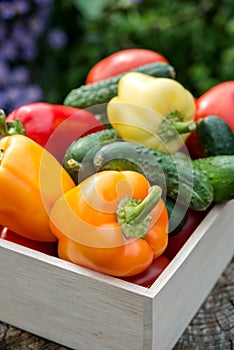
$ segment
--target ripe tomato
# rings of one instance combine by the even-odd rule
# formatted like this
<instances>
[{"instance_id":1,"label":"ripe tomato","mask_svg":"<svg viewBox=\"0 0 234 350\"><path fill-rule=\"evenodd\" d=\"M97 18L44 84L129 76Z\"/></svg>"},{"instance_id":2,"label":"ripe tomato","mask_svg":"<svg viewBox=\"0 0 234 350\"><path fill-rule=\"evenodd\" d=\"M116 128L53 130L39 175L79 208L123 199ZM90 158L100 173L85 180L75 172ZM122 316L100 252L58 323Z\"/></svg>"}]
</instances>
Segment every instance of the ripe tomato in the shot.
<instances>
[{"instance_id":1,"label":"ripe tomato","mask_svg":"<svg viewBox=\"0 0 234 350\"><path fill-rule=\"evenodd\" d=\"M98 62L92 67L88 73L86 80L86 84L94 83L94 82L106 79L113 76L126 72L134 68L136 68L142 65L155 62L160 62L169 63L167 59L163 56L156 52L151 50L139 48L132 48L118 51L108 56L102 60Z\"/></svg>"},{"instance_id":2,"label":"ripe tomato","mask_svg":"<svg viewBox=\"0 0 234 350\"><path fill-rule=\"evenodd\" d=\"M231 128L234 133L234 81L227 81L222 83L221 83L214 86L198 98L196 100L196 106L195 121L210 115L215 115L223 119ZM189 151L192 158L204 157L204 152L202 148L201 144L196 134L193 131L186 141L186 145Z\"/></svg>"},{"instance_id":3,"label":"ripe tomato","mask_svg":"<svg viewBox=\"0 0 234 350\"><path fill-rule=\"evenodd\" d=\"M164 250L164 255L171 260L172 260L182 247L189 238L200 223L207 214L209 210L203 211L196 211L189 209L188 208L187 215L187 220L181 231L177 234L173 236L170 236L169 239L168 245L165 251Z\"/></svg>"},{"instance_id":4,"label":"ripe tomato","mask_svg":"<svg viewBox=\"0 0 234 350\"><path fill-rule=\"evenodd\" d=\"M164 255L162 255L155 259L154 259L150 267L141 273L134 276L120 278L122 279L129 282L145 287L149 288L155 281L168 265L170 263L170 259Z\"/></svg>"},{"instance_id":5,"label":"ripe tomato","mask_svg":"<svg viewBox=\"0 0 234 350\"><path fill-rule=\"evenodd\" d=\"M19 235L9 230L8 228L4 227L1 232L0 234L0 238L4 239L5 240L10 241L29 248L45 253L52 256L57 256L57 244L56 242L50 243L52 242L41 242L32 240Z\"/></svg>"}]
</instances>

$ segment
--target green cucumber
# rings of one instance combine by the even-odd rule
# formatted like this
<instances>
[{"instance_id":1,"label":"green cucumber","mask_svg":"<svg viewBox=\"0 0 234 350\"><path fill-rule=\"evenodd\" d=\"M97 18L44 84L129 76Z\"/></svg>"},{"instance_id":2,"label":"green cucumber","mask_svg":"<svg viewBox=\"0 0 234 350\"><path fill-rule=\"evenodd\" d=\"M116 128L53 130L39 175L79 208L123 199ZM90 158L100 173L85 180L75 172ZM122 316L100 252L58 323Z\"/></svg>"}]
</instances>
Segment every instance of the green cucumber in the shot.
<instances>
[{"instance_id":1,"label":"green cucumber","mask_svg":"<svg viewBox=\"0 0 234 350\"><path fill-rule=\"evenodd\" d=\"M205 152L206 157L218 155L234 155L234 135L232 130L226 122L222 119L216 116L208 116L203 119L198 120L196 123L196 132L203 147Z\"/></svg>"},{"instance_id":2,"label":"green cucumber","mask_svg":"<svg viewBox=\"0 0 234 350\"><path fill-rule=\"evenodd\" d=\"M173 236L179 233L182 229L186 223L188 218L187 209L183 206L177 203L170 198L166 197L165 203L168 213L169 223L169 227L168 232L169 236Z\"/></svg>"},{"instance_id":3,"label":"green cucumber","mask_svg":"<svg viewBox=\"0 0 234 350\"><path fill-rule=\"evenodd\" d=\"M208 180L214 189L214 202L218 203L229 200L234 198L234 155L218 155L216 156L209 156L211 157L197 159L193 161L193 166L203 174L207 177Z\"/></svg>"},{"instance_id":4,"label":"green cucumber","mask_svg":"<svg viewBox=\"0 0 234 350\"><path fill-rule=\"evenodd\" d=\"M67 150L65 154L63 162L63 166L70 175L76 184L78 183L78 173L80 169L81 163L83 159L93 148L96 149L96 147L101 145L111 140L119 139L119 136L115 129L107 129L93 133L92 133L80 138L72 143Z\"/></svg>"},{"instance_id":5,"label":"green cucumber","mask_svg":"<svg viewBox=\"0 0 234 350\"><path fill-rule=\"evenodd\" d=\"M196 210L204 210L213 202L213 188L204 175L192 166L192 162L172 156L132 142L122 141L114 141L97 149L92 153L82 162L82 166L79 174L81 181L96 172L106 170L133 170L143 174L152 185L156 184L162 187L164 197L168 196L186 207Z\"/></svg>"},{"instance_id":6,"label":"green cucumber","mask_svg":"<svg viewBox=\"0 0 234 350\"><path fill-rule=\"evenodd\" d=\"M80 108L86 108L95 105L106 103L112 98L117 95L118 89L118 83L121 78L125 73L97 82L91 84L83 85L70 91L64 100L64 104L70 106ZM161 62L157 62L141 66L135 69L130 70L139 72L156 77L175 78L175 69L170 65L166 63Z\"/></svg>"}]
</instances>

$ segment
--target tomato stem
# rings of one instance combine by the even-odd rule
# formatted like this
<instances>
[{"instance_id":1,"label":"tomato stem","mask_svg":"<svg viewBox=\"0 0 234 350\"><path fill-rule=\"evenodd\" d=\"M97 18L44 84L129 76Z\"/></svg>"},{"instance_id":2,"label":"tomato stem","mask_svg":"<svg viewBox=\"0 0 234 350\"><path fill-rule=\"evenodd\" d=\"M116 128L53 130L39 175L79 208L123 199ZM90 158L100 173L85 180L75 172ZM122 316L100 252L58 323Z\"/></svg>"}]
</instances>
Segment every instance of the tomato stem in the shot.
<instances>
[{"instance_id":1,"label":"tomato stem","mask_svg":"<svg viewBox=\"0 0 234 350\"><path fill-rule=\"evenodd\" d=\"M149 215L152 210L158 203L160 199L162 194L162 190L160 186L155 185L150 188L147 196L143 200L132 198L126 195L119 203L118 208L116 213L117 219L126 238L145 238L150 227L152 219L153 218Z\"/></svg>"}]
</instances>

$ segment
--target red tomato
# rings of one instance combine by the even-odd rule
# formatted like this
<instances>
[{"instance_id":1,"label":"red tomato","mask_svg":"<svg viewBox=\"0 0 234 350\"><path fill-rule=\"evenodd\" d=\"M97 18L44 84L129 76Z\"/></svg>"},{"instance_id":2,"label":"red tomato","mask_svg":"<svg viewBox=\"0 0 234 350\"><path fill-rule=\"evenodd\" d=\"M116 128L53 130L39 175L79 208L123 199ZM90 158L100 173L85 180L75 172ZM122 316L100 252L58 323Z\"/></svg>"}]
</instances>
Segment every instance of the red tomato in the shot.
<instances>
[{"instance_id":1,"label":"red tomato","mask_svg":"<svg viewBox=\"0 0 234 350\"><path fill-rule=\"evenodd\" d=\"M94 65L89 72L86 79L86 84L94 83L94 82L106 79L113 76L126 72L134 68L136 68L142 65L155 62L160 62L169 63L167 59L163 56L156 52L151 50L139 48L132 48L118 51L108 56Z\"/></svg>"},{"instance_id":2,"label":"red tomato","mask_svg":"<svg viewBox=\"0 0 234 350\"><path fill-rule=\"evenodd\" d=\"M182 247L189 238L200 223L207 214L209 210L203 211L196 211L189 209L188 208L188 213L187 211L188 216L187 220L181 231L177 234L173 236L169 237L169 240L168 245L163 254L171 260L172 260Z\"/></svg>"},{"instance_id":3,"label":"red tomato","mask_svg":"<svg viewBox=\"0 0 234 350\"><path fill-rule=\"evenodd\" d=\"M231 128L234 133L234 81L227 81L216 85L207 91L196 100L196 106L195 121L210 115L215 115L223 119ZM198 138L196 134L192 133L188 138L186 142L186 145L190 153L192 158L196 158L203 157L204 153Z\"/></svg>"},{"instance_id":4,"label":"red tomato","mask_svg":"<svg viewBox=\"0 0 234 350\"><path fill-rule=\"evenodd\" d=\"M10 241L29 248L45 253L52 256L57 256L57 244L56 242L50 243L52 242L40 242L32 240L29 239L19 235L9 230L8 228L4 227L1 232L0 234L0 238L1 238L5 240Z\"/></svg>"},{"instance_id":5,"label":"red tomato","mask_svg":"<svg viewBox=\"0 0 234 350\"><path fill-rule=\"evenodd\" d=\"M162 255L155 259L154 259L150 267L141 273L134 276L120 278L122 279L129 282L145 287L149 288L168 265L170 262L169 258L163 255Z\"/></svg>"}]
</instances>

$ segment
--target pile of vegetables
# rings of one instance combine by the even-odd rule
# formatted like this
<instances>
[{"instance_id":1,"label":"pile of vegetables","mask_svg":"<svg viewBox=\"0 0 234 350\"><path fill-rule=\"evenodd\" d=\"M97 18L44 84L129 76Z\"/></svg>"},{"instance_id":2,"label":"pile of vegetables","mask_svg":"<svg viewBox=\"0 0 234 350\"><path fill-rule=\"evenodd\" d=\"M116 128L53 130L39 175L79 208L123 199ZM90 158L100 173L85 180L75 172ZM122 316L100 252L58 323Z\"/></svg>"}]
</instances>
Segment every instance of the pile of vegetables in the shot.
<instances>
[{"instance_id":1,"label":"pile of vegetables","mask_svg":"<svg viewBox=\"0 0 234 350\"><path fill-rule=\"evenodd\" d=\"M1 238L18 243L96 271L123 279L143 286L149 287L170 262L214 204L234 199L234 81L225 82L215 86L197 99L176 80L175 71L166 58L155 52L143 49L130 49L120 51L97 63L90 71L84 85L71 90L62 104L55 105L44 102L33 103L19 107L7 116L1 110L0 121L0 187L1 197L0 212Z\"/></svg>"}]
</instances>

